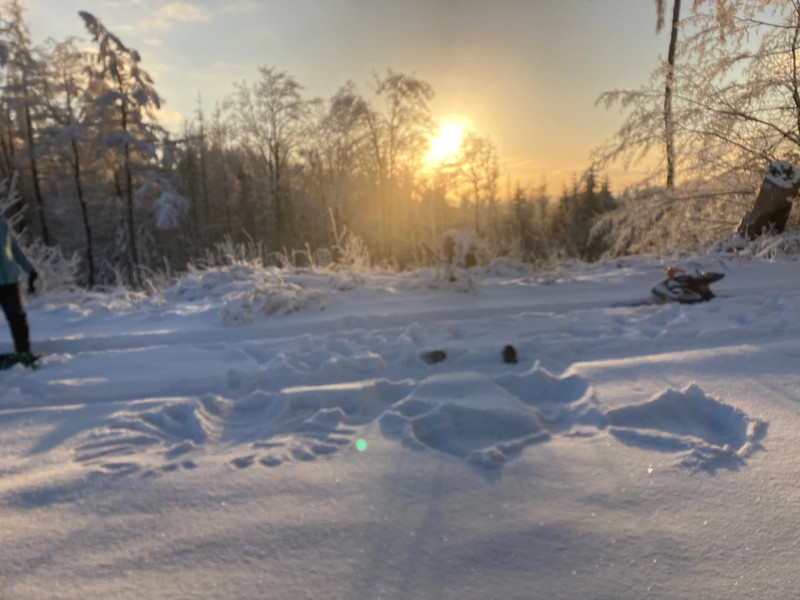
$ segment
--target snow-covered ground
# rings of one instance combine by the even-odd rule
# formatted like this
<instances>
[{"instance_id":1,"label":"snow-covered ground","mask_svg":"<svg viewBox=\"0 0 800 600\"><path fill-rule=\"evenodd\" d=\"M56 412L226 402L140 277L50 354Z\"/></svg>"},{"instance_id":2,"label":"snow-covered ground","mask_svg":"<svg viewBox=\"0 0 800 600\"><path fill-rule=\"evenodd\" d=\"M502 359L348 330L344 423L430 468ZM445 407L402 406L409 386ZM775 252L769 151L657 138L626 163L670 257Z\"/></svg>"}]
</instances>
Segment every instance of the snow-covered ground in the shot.
<instances>
[{"instance_id":1,"label":"snow-covered ground","mask_svg":"<svg viewBox=\"0 0 800 600\"><path fill-rule=\"evenodd\" d=\"M158 295L50 293L27 305L35 350L46 353L39 371L16 367L0 373L0 599L362 599L791 598L800 590L800 458L800 262L705 258L694 262L727 275L713 287L720 297L702 305L623 305L649 294L665 264L641 258L539 273L498 263L451 280L443 270L408 273L280 273L241 266L189 275ZM508 343L517 349L519 364L503 363L501 352ZM430 365L421 357L439 349L446 359ZM1 331L0 350L10 349L9 335Z\"/></svg>"}]
</instances>

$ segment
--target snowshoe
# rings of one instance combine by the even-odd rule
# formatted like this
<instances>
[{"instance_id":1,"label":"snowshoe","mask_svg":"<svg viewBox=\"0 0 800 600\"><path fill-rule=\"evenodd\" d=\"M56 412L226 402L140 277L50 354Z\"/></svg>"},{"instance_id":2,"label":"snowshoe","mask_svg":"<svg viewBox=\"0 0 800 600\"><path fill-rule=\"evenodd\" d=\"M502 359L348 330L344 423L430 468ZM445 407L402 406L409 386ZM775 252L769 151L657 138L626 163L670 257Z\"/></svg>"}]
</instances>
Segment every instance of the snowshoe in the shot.
<instances>
[{"instance_id":1,"label":"snowshoe","mask_svg":"<svg viewBox=\"0 0 800 600\"><path fill-rule=\"evenodd\" d=\"M42 355L25 352L19 353L15 352L13 353L8 353L0 354L0 370L5 370L10 368L17 364L22 364L23 366L30 367L35 369L39 367L39 362L38 362Z\"/></svg>"},{"instance_id":2,"label":"snowshoe","mask_svg":"<svg viewBox=\"0 0 800 600\"><path fill-rule=\"evenodd\" d=\"M694 303L707 301L715 297L709 286L724 277L724 273L698 271L689 275L685 270L669 267L666 271L668 277L656 285L651 291L654 297L661 303L671 302L688 303Z\"/></svg>"}]
</instances>

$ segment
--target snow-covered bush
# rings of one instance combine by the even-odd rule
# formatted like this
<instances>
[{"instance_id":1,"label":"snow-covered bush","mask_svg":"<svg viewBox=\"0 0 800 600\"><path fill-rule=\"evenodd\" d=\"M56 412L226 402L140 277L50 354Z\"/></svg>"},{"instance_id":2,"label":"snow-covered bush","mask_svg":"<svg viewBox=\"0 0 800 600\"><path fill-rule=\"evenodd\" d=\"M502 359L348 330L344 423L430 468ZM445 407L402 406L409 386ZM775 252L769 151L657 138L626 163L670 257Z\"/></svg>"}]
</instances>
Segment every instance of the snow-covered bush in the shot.
<instances>
[{"instance_id":1,"label":"snow-covered bush","mask_svg":"<svg viewBox=\"0 0 800 600\"><path fill-rule=\"evenodd\" d=\"M368 271L371 267L371 260L369 251L366 245L361 238L348 232L344 237L341 244L337 246L338 265L342 268L355 271Z\"/></svg>"},{"instance_id":2,"label":"snow-covered bush","mask_svg":"<svg viewBox=\"0 0 800 600\"><path fill-rule=\"evenodd\" d=\"M786 259L795 260L800 258L800 231L795 230L777 235L765 235L752 240L746 240L737 234L732 234L727 240L716 242L710 249L710 254L734 255L740 258L748 258L766 260Z\"/></svg>"},{"instance_id":3,"label":"snow-covered bush","mask_svg":"<svg viewBox=\"0 0 800 600\"><path fill-rule=\"evenodd\" d=\"M81 267L81 256L76 252L69 257L65 257L61 248L46 245L38 238L32 244L24 245L24 251L40 276L36 286L39 291L71 288L78 285L78 277Z\"/></svg>"},{"instance_id":4,"label":"snow-covered bush","mask_svg":"<svg viewBox=\"0 0 800 600\"><path fill-rule=\"evenodd\" d=\"M662 188L650 188L626 192L619 200L618 207L600 217L592 228L591 237L604 239L608 245L607 256L613 257L631 254L656 253L672 248L688 248L726 238L737 226L751 201L756 184L752 188L739 191L723 191L711 184L694 183L681 186L672 191Z\"/></svg>"},{"instance_id":5,"label":"snow-covered bush","mask_svg":"<svg viewBox=\"0 0 800 600\"><path fill-rule=\"evenodd\" d=\"M288 282L278 268L239 264L233 266L203 269L194 268L161 293L166 302L184 302L221 301L220 314L224 325L244 325L254 323L267 316L277 314L288 314L305 308L328 294L318 287L307 286L304 281Z\"/></svg>"},{"instance_id":6,"label":"snow-covered bush","mask_svg":"<svg viewBox=\"0 0 800 600\"><path fill-rule=\"evenodd\" d=\"M260 321L263 317L275 314L283 315L302 310L323 297L324 293L317 289L306 288L296 284L280 281L260 282L240 292L228 294L223 300L223 305L220 311L224 325L245 325Z\"/></svg>"},{"instance_id":7,"label":"snow-covered bush","mask_svg":"<svg viewBox=\"0 0 800 600\"><path fill-rule=\"evenodd\" d=\"M235 265L228 267L212 268L204 269L192 268L172 285L163 291L164 298L169 301L192 302L208 299L210 300L219 299L231 293L237 293L254 285L266 285L279 284L282 280L277 269L269 269L257 266Z\"/></svg>"},{"instance_id":8,"label":"snow-covered bush","mask_svg":"<svg viewBox=\"0 0 800 600\"><path fill-rule=\"evenodd\" d=\"M189 201L181 195L167 189L162 189L161 193L153 205L157 228L163 230L176 229L181 218L187 214L189 209Z\"/></svg>"}]
</instances>

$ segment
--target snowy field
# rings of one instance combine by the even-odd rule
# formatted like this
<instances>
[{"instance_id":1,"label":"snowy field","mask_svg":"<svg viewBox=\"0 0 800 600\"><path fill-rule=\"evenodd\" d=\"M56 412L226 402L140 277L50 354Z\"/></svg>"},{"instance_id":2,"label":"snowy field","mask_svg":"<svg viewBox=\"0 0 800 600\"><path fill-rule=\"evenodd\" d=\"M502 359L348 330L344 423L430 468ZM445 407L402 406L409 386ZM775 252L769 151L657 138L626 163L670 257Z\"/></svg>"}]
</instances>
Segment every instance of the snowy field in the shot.
<instances>
[{"instance_id":1,"label":"snowy field","mask_svg":"<svg viewBox=\"0 0 800 600\"><path fill-rule=\"evenodd\" d=\"M0 599L563 599L786 599L800 594L800 262L704 257L693 262L727 276L712 287L721 296L705 304L619 306L644 297L661 278L665 263L639 258L539 273L498 263L451 280L444 271L357 274L265 271L242 266L188 275L156 296L50 292L27 305L35 351L47 353L39 371L16 367L0 373ZM508 343L517 348L519 364L505 364L500 353ZM435 349L447 353L444 361L430 365L421 358ZM0 350L10 350L10 338L3 325Z\"/></svg>"}]
</instances>

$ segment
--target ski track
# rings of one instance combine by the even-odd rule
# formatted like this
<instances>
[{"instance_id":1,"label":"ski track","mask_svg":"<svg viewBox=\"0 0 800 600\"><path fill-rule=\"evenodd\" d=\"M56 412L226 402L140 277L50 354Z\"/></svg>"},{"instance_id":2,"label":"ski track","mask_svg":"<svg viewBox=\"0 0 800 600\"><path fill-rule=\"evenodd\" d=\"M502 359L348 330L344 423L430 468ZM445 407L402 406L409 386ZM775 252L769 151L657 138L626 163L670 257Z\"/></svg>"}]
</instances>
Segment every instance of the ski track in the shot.
<instances>
[{"instance_id":1,"label":"ski track","mask_svg":"<svg viewBox=\"0 0 800 600\"><path fill-rule=\"evenodd\" d=\"M270 468L334 457L342 451L353 451L361 429L375 424L385 437L416 449L465 461L491 478L519 453L562 435L578 440L607 434L622 444L674 454L676 466L710 471L741 466L766 433L766 425L696 387L665 391L644 403L606 408L599 403L589 381L577 375L554 375L577 362L602 356L606 360L662 354L674 350L720 348L733 343L798 340L800 331L785 317L800 308L800 294L795 283L782 291L757 292L695 306L610 307L597 301L438 309L423 313L309 317L309 310L241 327L155 331L148 316L129 334L81 335L37 343L37 347L48 354L39 373L15 368L1 375L6 391L0 406L0 419L97 404L104 408L85 430L65 432L62 442L71 449L75 463L103 472L148 477L197 467L210 457L222 457L231 469ZM498 334L518 349L522 365L503 365ZM437 365L424 365L419 355L430 349L445 349L449 358ZM103 371L119 372L120 360L129 366L130 379L117 379L110 390ZM175 361L186 361L186 377L175 378ZM95 377L70 378L73 370L96 373ZM582 315L588 310L594 312L587 327ZM161 361L170 361L170 369L159 371Z\"/></svg>"}]
</instances>

